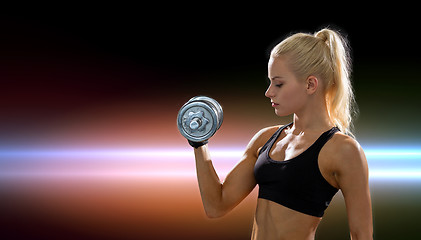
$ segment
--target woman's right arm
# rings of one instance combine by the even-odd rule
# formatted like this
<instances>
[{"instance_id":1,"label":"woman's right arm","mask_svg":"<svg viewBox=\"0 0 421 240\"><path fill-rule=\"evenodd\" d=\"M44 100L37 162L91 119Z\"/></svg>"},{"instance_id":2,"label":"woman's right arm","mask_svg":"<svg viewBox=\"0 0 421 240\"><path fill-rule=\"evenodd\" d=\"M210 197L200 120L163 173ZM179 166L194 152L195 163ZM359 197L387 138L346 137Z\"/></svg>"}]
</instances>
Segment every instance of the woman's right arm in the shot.
<instances>
[{"instance_id":1,"label":"woman's right arm","mask_svg":"<svg viewBox=\"0 0 421 240\"><path fill-rule=\"evenodd\" d=\"M227 176L224 182L221 182L213 166L207 145L202 146L194 150L196 162L197 177L202 200L205 211L208 217L213 218L220 217L226 214L236 206L253 190L256 185L254 174L254 166L257 159L259 150L276 130L277 126L260 130L252 139L248 145L244 154L241 160L231 171Z\"/></svg>"}]
</instances>

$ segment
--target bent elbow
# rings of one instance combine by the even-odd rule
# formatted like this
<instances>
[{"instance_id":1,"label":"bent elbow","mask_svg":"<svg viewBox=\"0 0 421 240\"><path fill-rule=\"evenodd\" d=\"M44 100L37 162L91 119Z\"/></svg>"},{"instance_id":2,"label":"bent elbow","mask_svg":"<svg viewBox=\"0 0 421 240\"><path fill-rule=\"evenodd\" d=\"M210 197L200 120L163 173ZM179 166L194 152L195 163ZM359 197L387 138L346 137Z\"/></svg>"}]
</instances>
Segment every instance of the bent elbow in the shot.
<instances>
[{"instance_id":1,"label":"bent elbow","mask_svg":"<svg viewBox=\"0 0 421 240\"><path fill-rule=\"evenodd\" d=\"M210 219L214 219L224 217L222 216L226 215L226 212L221 210L215 209L205 209L206 216Z\"/></svg>"},{"instance_id":2,"label":"bent elbow","mask_svg":"<svg viewBox=\"0 0 421 240\"><path fill-rule=\"evenodd\" d=\"M206 212L206 216L210 219L216 219L222 217L222 215L220 214L218 214Z\"/></svg>"},{"instance_id":3,"label":"bent elbow","mask_svg":"<svg viewBox=\"0 0 421 240\"><path fill-rule=\"evenodd\" d=\"M351 231L350 236L351 234L351 239L354 240L372 240L373 238L373 233L369 231L365 232L357 232Z\"/></svg>"}]
</instances>

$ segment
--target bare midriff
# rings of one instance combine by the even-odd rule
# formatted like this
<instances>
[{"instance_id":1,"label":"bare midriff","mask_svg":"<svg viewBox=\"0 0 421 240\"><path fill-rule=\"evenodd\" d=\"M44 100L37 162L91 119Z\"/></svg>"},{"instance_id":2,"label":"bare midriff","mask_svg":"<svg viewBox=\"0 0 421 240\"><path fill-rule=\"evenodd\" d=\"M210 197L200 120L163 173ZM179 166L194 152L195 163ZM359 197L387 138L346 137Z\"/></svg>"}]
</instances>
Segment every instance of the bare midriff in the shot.
<instances>
[{"instance_id":1,"label":"bare midriff","mask_svg":"<svg viewBox=\"0 0 421 240\"><path fill-rule=\"evenodd\" d=\"M254 220L252 235L252 240L281 240L285 239L304 240L314 240L316 229L322 218L312 216L298 212L271 201L259 198L257 204L256 212Z\"/></svg>"}]
</instances>

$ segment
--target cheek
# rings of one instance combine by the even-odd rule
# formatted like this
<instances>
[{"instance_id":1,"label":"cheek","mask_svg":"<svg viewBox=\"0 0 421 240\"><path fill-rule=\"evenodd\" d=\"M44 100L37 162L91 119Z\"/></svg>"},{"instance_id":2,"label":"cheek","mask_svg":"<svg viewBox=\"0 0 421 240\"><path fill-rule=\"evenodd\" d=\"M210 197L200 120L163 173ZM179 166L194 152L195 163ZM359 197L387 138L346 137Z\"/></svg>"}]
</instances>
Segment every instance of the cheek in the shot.
<instances>
[{"instance_id":1,"label":"cheek","mask_svg":"<svg viewBox=\"0 0 421 240\"><path fill-rule=\"evenodd\" d=\"M305 102L305 93L301 88L297 87L293 88L292 86L291 88L287 88L283 89L282 94L279 95L279 99L280 109L281 111L281 108L285 115L286 114L291 114L298 109L302 107L302 106Z\"/></svg>"},{"instance_id":2,"label":"cheek","mask_svg":"<svg viewBox=\"0 0 421 240\"><path fill-rule=\"evenodd\" d=\"M283 94L281 94L282 99L290 104L298 103L299 102L303 100L305 92L299 86L295 85L294 85L284 89Z\"/></svg>"}]
</instances>

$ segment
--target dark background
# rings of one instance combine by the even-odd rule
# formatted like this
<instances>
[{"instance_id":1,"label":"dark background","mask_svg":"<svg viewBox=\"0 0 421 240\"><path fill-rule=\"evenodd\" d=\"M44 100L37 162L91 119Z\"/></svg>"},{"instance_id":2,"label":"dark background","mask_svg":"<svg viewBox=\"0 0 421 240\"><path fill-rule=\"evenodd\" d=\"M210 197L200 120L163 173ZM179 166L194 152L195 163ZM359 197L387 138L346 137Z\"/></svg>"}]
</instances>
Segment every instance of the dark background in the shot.
<instances>
[{"instance_id":1,"label":"dark background","mask_svg":"<svg viewBox=\"0 0 421 240\"><path fill-rule=\"evenodd\" d=\"M348 37L352 50L354 87L364 121L356 120L357 133L364 137L382 141L388 137L382 129L393 126L392 133L406 139L417 139L416 121L410 119L420 119L418 108L419 98L417 92L420 86L417 70L419 66L419 50L415 22L411 14L398 8L377 14L374 10L359 11L335 15L291 11L286 14L284 9L274 6L280 12L267 8L244 9L240 8L225 9L219 6L188 9L174 6L157 7L135 6L120 7L106 6L92 6L87 7L61 6L49 10L38 8L0 16L1 38L0 74L2 85L0 92L0 109L4 114L0 120L4 126L28 126L47 121L55 116L71 111L77 111L84 107L119 101L140 101L181 105L188 97L200 94L229 98L234 102L250 94L263 93L267 85L266 72L269 51L278 41L294 32L314 32L326 26L339 30ZM393 111L393 117L383 117ZM398 125L404 129L396 130Z\"/></svg>"},{"instance_id":2,"label":"dark background","mask_svg":"<svg viewBox=\"0 0 421 240\"><path fill-rule=\"evenodd\" d=\"M354 86L360 113L355 123L357 138L363 146L378 146L386 148L421 145L419 81L419 24L410 7L385 7L349 6L357 11L318 9L303 5L298 8L270 5L262 7L251 5L231 6L206 3L201 6L158 3L154 6L116 4L69 5L27 6L0 14L0 150L41 148L142 147L169 148L187 146L175 127L176 112L190 97L202 94L217 98L224 106L224 124L212 140L212 146L244 147L256 131L268 125L287 123L291 118L277 118L264 95L267 85L267 62L270 48L293 32L315 32L327 26L340 31L348 37L352 49ZM230 216L216 221L205 220L194 179L143 179L111 178L104 181L54 178L39 179L4 177L0 173L0 220L2 237L12 232L11 239L26 238L77 239L88 238L115 239L128 238L156 239L160 237L184 238L235 239L248 237L255 199L249 200ZM400 182L391 184L392 180L373 182L372 189L376 236L380 239L419 239L416 223L420 212L419 183ZM319 236L324 239L340 239L349 236L343 200L339 195L320 227ZM64 170L97 163L88 159L86 163L78 159L68 165L61 165L68 155L57 159L34 160L29 157L17 163L1 155L1 166L15 169L57 167L57 177Z\"/></svg>"}]
</instances>

